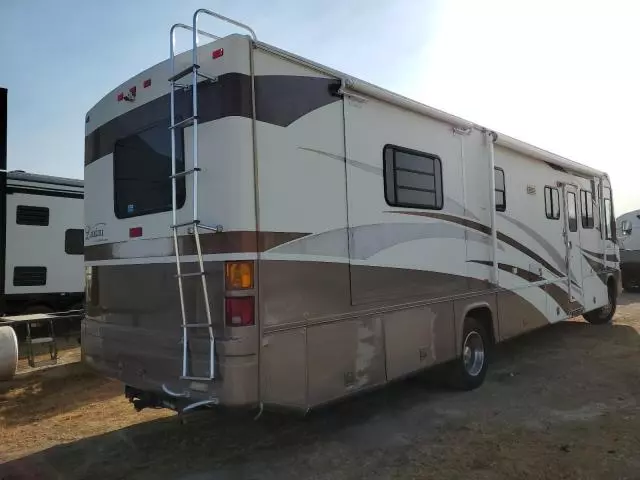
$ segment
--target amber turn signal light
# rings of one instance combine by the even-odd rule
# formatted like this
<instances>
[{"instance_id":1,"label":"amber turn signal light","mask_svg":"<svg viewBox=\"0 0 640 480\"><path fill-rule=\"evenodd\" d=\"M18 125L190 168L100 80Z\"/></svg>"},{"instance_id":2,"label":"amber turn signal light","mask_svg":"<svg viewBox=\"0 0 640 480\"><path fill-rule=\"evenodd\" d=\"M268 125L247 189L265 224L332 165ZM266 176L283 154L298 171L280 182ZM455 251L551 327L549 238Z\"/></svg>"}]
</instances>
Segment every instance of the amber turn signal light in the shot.
<instances>
[{"instance_id":1,"label":"amber turn signal light","mask_svg":"<svg viewBox=\"0 0 640 480\"><path fill-rule=\"evenodd\" d=\"M250 289L254 287L253 276L253 262L243 261L239 262L226 262L225 267L225 284L227 290L242 289Z\"/></svg>"}]
</instances>

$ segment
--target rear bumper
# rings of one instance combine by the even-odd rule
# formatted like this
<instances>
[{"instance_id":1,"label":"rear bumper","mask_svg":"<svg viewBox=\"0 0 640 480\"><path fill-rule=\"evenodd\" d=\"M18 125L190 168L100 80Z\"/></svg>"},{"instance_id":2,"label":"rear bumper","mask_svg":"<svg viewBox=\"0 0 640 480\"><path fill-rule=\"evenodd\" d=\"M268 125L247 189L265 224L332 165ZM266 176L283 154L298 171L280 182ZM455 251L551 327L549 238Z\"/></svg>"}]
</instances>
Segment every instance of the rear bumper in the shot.
<instances>
[{"instance_id":1,"label":"rear bumper","mask_svg":"<svg viewBox=\"0 0 640 480\"><path fill-rule=\"evenodd\" d=\"M82 333L82 347L84 362L107 376L116 379L138 391L152 393L165 400L171 400L171 396L166 394L166 390L188 395L189 404L197 401L212 400L226 406L255 406L258 402L258 372L257 355L224 355L224 348L219 348L220 353L216 355L215 379L208 381L180 380L182 365L182 351L179 328L171 334L161 335L147 331L106 325L102 322L87 318L84 322ZM208 341L193 342L193 349L189 355L191 368L194 375L207 376L209 364L208 351Z\"/></svg>"}]
</instances>

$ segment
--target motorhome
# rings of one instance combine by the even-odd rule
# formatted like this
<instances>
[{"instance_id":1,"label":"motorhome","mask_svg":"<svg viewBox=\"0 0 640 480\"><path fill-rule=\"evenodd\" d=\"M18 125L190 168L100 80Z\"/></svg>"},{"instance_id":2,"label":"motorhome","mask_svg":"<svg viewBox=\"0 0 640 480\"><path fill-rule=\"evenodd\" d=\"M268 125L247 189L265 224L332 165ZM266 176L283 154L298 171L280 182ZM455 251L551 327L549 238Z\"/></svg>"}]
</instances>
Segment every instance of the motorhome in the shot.
<instances>
[{"instance_id":1,"label":"motorhome","mask_svg":"<svg viewBox=\"0 0 640 480\"><path fill-rule=\"evenodd\" d=\"M640 288L640 210L634 210L618 217L617 222L620 253L620 264L622 284L623 288L628 291L638 291Z\"/></svg>"},{"instance_id":2,"label":"motorhome","mask_svg":"<svg viewBox=\"0 0 640 480\"><path fill-rule=\"evenodd\" d=\"M581 315L594 324L611 322L619 288L619 264L610 180L606 174L258 41L252 29L231 20L247 34L232 34L202 45L198 22L203 17L225 18L205 9L196 11L191 25L177 24L171 29L169 58L126 81L102 98L86 115L85 186L87 313L81 341L87 362L125 384L125 393L137 408L165 406L182 412L201 406L264 407L306 410L412 375L438 364L449 363L452 383L465 390L480 386L486 373L490 346L536 328ZM191 51L174 54L174 33L184 30L194 37Z\"/></svg>"}]
</instances>

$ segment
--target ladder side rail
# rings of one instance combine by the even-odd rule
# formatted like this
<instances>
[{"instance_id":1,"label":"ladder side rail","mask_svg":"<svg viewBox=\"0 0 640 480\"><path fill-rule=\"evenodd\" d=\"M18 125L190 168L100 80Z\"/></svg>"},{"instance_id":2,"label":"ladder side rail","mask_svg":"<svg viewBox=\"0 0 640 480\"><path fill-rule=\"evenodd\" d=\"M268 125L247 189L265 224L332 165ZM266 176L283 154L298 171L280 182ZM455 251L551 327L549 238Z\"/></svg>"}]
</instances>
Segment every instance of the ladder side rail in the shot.
<instances>
[{"instance_id":1,"label":"ladder side rail","mask_svg":"<svg viewBox=\"0 0 640 480\"><path fill-rule=\"evenodd\" d=\"M201 281L203 292L203 299L204 303L210 343L209 348L209 377L214 380L215 376L215 338L214 336L209 295L204 268L204 264L199 232L197 224L194 228L194 236L195 240L200 271L202 273L201 277Z\"/></svg>"}]
</instances>

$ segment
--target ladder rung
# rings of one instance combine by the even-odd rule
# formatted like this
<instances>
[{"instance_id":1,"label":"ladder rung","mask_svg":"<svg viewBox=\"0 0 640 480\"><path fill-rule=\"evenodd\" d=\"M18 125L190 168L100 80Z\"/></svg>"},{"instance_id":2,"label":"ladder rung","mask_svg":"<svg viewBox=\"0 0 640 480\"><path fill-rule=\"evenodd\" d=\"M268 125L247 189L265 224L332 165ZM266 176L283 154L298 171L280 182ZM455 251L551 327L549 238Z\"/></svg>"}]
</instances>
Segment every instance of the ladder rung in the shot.
<instances>
[{"instance_id":1,"label":"ladder rung","mask_svg":"<svg viewBox=\"0 0 640 480\"><path fill-rule=\"evenodd\" d=\"M175 229L178 228L184 227L186 226L197 225L201 224L199 220L192 220L187 222L171 225L171 228Z\"/></svg>"},{"instance_id":2,"label":"ladder rung","mask_svg":"<svg viewBox=\"0 0 640 480\"><path fill-rule=\"evenodd\" d=\"M196 64L195 64L188 67L169 78L169 82L174 82L184 77L195 70L197 71L200 67Z\"/></svg>"},{"instance_id":3,"label":"ladder rung","mask_svg":"<svg viewBox=\"0 0 640 480\"><path fill-rule=\"evenodd\" d=\"M212 82L216 82L218 81L218 77L212 77L208 75L204 74L200 72L196 72L198 76L206 79Z\"/></svg>"},{"instance_id":4,"label":"ladder rung","mask_svg":"<svg viewBox=\"0 0 640 480\"><path fill-rule=\"evenodd\" d=\"M197 224L198 228L203 228L201 229L209 230L215 232L221 232L222 230L222 226L218 226L214 227L202 224Z\"/></svg>"},{"instance_id":5,"label":"ladder rung","mask_svg":"<svg viewBox=\"0 0 640 480\"><path fill-rule=\"evenodd\" d=\"M191 174L197 171L201 171L201 168L197 167L181 172L174 174L176 175L171 175L170 178L177 178Z\"/></svg>"},{"instance_id":6,"label":"ladder rung","mask_svg":"<svg viewBox=\"0 0 640 480\"><path fill-rule=\"evenodd\" d=\"M184 328L204 328L213 327L213 325L205 323L198 323L194 324L182 324L181 326Z\"/></svg>"},{"instance_id":7,"label":"ladder rung","mask_svg":"<svg viewBox=\"0 0 640 480\"><path fill-rule=\"evenodd\" d=\"M214 379L214 377L208 377L190 376L180 376L180 379L183 380L202 381L209 381Z\"/></svg>"},{"instance_id":8,"label":"ladder rung","mask_svg":"<svg viewBox=\"0 0 640 480\"><path fill-rule=\"evenodd\" d=\"M189 273L179 274L175 275L176 278L181 278L198 276L202 276L206 274L206 272L193 272Z\"/></svg>"},{"instance_id":9,"label":"ladder rung","mask_svg":"<svg viewBox=\"0 0 640 480\"><path fill-rule=\"evenodd\" d=\"M193 116L182 120L170 126L169 129L175 129L184 126L189 126L193 124L196 119L197 121L198 117L197 116Z\"/></svg>"}]
</instances>

